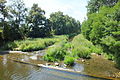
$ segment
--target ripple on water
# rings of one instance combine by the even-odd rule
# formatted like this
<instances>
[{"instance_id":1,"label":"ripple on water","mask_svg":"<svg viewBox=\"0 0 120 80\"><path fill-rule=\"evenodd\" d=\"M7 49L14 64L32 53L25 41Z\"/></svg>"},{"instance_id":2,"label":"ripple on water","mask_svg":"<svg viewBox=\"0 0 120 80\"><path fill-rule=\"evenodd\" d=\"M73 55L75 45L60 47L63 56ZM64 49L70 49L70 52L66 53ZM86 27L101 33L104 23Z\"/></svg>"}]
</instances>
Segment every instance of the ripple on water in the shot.
<instances>
[{"instance_id":1,"label":"ripple on water","mask_svg":"<svg viewBox=\"0 0 120 80\"><path fill-rule=\"evenodd\" d=\"M15 62L7 60L6 59L8 58L5 58L9 56L7 55L6 57L4 54L3 59L0 59L0 62L7 61L6 63L4 62L5 63L3 66L3 62L1 65L0 63L0 80L11 80L12 77L12 80L106 80L104 79L95 77L91 77L86 75L83 75L79 73L76 73L64 71L52 69L46 68L37 67L30 65L22 64ZM87 66L85 64L81 64L80 62L80 64L76 63L73 68L76 71L84 72L85 71L87 72L86 68L90 69L91 68L87 68L90 66L85 67ZM27 61L28 60L29 62L31 54L29 57L29 55L25 55L24 53L24 55L14 54L10 54L9 57L16 58L21 59L19 60L23 59ZM38 59L36 61L34 60L33 59L33 63L39 63ZM7 65L7 67L4 67L4 65Z\"/></svg>"}]
</instances>

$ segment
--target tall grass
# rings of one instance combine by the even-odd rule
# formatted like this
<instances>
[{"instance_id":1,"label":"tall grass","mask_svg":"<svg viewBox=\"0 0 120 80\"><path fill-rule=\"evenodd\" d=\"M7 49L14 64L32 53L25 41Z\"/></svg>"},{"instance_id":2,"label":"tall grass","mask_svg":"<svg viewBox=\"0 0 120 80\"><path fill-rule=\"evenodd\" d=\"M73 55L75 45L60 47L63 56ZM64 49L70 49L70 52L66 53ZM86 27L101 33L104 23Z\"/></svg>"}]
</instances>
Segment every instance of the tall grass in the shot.
<instances>
[{"instance_id":1,"label":"tall grass","mask_svg":"<svg viewBox=\"0 0 120 80\"><path fill-rule=\"evenodd\" d=\"M93 43L84 38L85 37L81 34L80 34L76 36L75 36L72 42L73 49L73 53L78 54L79 57L85 58L89 58L90 57L90 53L94 53L101 54L103 51L102 47L98 45L93 45Z\"/></svg>"},{"instance_id":2,"label":"tall grass","mask_svg":"<svg viewBox=\"0 0 120 80\"><path fill-rule=\"evenodd\" d=\"M48 54L44 55L44 60L49 61L54 61L52 62L57 61L65 60L64 61L64 63L68 65L72 65L74 64L74 60L78 58L86 58L84 59L88 58L87 59L91 57L91 53L93 52L96 53L94 52L101 53L102 51L102 50L99 46L95 46L92 44L93 43L84 38L85 37L81 34L80 34L76 36L75 36L71 42L67 42L69 41L66 39L62 40L64 41L59 41L61 42L54 44L56 45L50 48L47 48L49 49L45 52Z\"/></svg>"},{"instance_id":3,"label":"tall grass","mask_svg":"<svg viewBox=\"0 0 120 80\"><path fill-rule=\"evenodd\" d=\"M48 54L44 55L43 59L44 57L44 60L49 61L53 61L51 62L64 60L65 55L69 54L68 53L67 50L67 46L65 44L68 42L65 40L62 41L57 43L52 47L48 48L49 49L45 52Z\"/></svg>"},{"instance_id":4,"label":"tall grass","mask_svg":"<svg viewBox=\"0 0 120 80\"><path fill-rule=\"evenodd\" d=\"M75 36L72 42L72 46L73 46L72 52L74 57L83 58L90 58L91 48L91 47L95 47L94 46L91 42L84 38L85 37L81 34L80 34L76 36Z\"/></svg>"},{"instance_id":5,"label":"tall grass","mask_svg":"<svg viewBox=\"0 0 120 80\"><path fill-rule=\"evenodd\" d=\"M32 38L34 39L30 38L25 40L17 40L13 42L9 42L7 43L3 46L2 47L3 50L15 50L28 51L32 51L44 49L49 46L57 42L61 41L65 38L67 38L67 37L63 35L61 36L55 36L51 38Z\"/></svg>"}]
</instances>

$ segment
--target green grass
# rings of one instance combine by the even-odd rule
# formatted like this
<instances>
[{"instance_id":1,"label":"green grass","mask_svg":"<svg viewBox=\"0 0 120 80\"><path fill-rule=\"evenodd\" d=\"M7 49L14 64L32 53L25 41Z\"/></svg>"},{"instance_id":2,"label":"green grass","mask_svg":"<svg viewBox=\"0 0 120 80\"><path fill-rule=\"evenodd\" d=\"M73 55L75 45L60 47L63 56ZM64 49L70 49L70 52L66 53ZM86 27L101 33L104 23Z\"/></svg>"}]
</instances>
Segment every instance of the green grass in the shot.
<instances>
[{"instance_id":1,"label":"green grass","mask_svg":"<svg viewBox=\"0 0 120 80\"><path fill-rule=\"evenodd\" d=\"M93 50L92 51L93 47L96 47L92 44L93 43L84 38L85 37L81 34L80 34L76 36L75 36L71 43L72 43L73 48L72 51L74 57L79 58L88 58L86 59L90 58L90 54L91 54Z\"/></svg>"},{"instance_id":2,"label":"green grass","mask_svg":"<svg viewBox=\"0 0 120 80\"><path fill-rule=\"evenodd\" d=\"M49 49L45 52L48 54L44 55L43 59L44 57L44 60L53 62L58 61L64 60L65 55L67 55L67 49L66 51L67 47L66 49L65 45L67 41L63 40L64 41L61 41L57 43L52 47L48 48Z\"/></svg>"},{"instance_id":3,"label":"green grass","mask_svg":"<svg viewBox=\"0 0 120 80\"><path fill-rule=\"evenodd\" d=\"M63 41L61 41L57 43L52 47L48 48L49 49L45 52L48 54L44 55L43 59L44 57L44 60L49 61L55 62L56 61L60 61L64 60L64 63L70 66L74 64L74 60L79 58L83 58L88 59L91 57L91 53L95 52L94 53L98 52L96 53L100 54L102 51L102 50L100 46L95 46L92 44L93 43L84 38L85 37L81 34L80 34L76 36L75 36L71 42L69 42L69 40L67 38L62 40Z\"/></svg>"},{"instance_id":4,"label":"green grass","mask_svg":"<svg viewBox=\"0 0 120 80\"><path fill-rule=\"evenodd\" d=\"M63 35L61 36L56 36L49 38L32 38L34 39L30 38L25 40L17 40L13 42L9 42L5 44L2 48L2 50L14 50L27 51L33 51L45 49L47 47L57 42L61 41L65 38L67 38L67 37Z\"/></svg>"}]
</instances>

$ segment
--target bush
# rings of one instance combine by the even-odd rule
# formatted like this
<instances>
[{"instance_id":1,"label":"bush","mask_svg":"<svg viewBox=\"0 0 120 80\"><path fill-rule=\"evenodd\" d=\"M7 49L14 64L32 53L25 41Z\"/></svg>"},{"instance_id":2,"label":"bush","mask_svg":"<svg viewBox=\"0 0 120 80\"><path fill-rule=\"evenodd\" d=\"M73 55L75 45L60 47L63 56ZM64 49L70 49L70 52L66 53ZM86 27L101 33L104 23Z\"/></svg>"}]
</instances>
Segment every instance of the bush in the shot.
<instances>
[{"instance_id":1,"label":"bush","mask_svg":"<svg viewBox=\"0 0 120 80\"><path fill-rule=\"evenodd\" d=\"M96 45L92 47L91 48L91 52L93 53L102 54L103 52L103 50L101 46L100 45Z\"/></svg>"},{"instance_id":2,"label":"bush","mask_svg":"<svg viewBox=\"0 0 120 80\"><path fill-rule=\"evenodd\" d=\"M114 55L109 53L108 55L108 53L104 53L104 56L109 60L114 60L115 59Z\"/></svg>"},{"instance_id":3,"label":"bush","mask_svg":"<svg viewBox=\"0 0 120 80\"><path fill-rule=\"evenodd\" d=\"M91 53L89 48L85 47L81 46L83 47L80 46L80 47L73 49L72 52L74 57L77 57L89 59L90 57L90 53Z\"/></svg>"},{"instance_id":4,"label":"bush","mask_svg":"<svg viewBox=\"0 0 120 80\"><path fill-rule=\"evenodd\" d=\"M51 62L64 60L64 58L67 53L66 49L64 47L65 42L61 42L59 43L54 46L50 48L47 48L49 49L45 52L48 54L44 55L43 59L44 57L44 60L49 61L53 61Z\"/></svg>"},{"instance_id":5,"label":"bush","mask_svg":"<svg viewBox=\"0 0 120 80\"><path fill-rule=\"evenodd\" d=\"M69 66L70 66L74 65L74 61L75 61L74 57L66 56L64 60L64 63Z\"/></svg>"},{"instance_id":6,"label":"bush","mask_svg":"<svg viewBox=\"0 0 120 80\"><path fill-rule=\"evenodd\" d=\"M81 34L80 34L76 36L75 36L72 42L72 52L74 57L86 58L90 58L90 55L92 47L94 47L94 46L91 42L84 38L85 37Z\"/></svg>"},{"instance_id":7,"label":"bush","mask_svg":"<svg viewBox=\"0 0 120 80\"><path fill-rule=\"evenodd\" d=\"M31 44L32 43L28 44L24 44L20 46L20 50L25 51L32 51L41 50L45 48L46 47L44 43L35 43Z\"/></svg>"}]
</instances>

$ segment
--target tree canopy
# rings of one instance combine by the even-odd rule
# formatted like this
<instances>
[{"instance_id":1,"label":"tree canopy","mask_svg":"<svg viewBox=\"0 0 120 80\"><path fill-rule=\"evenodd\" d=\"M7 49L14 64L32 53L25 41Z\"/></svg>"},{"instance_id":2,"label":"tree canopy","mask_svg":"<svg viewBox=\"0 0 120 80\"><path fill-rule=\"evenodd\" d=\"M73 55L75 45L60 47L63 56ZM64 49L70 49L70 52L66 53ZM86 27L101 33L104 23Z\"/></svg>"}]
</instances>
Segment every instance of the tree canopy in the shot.
<instances>
[{"instance_id":1,"label":"tree canopy","mask_svg":"<svg viewBox=\"0 0 120 80\"><path fill-rule=\"evenodd\" d=\"M59 12L52 13L50 16L50 20L52 24L52 29L54 32L54 33L58 35L65 34L75 33L79 33L80 32L80 28L81 26L79 21L77 21L73 18L67 15L64 15L63 12L57 11Z\"/></svg>"},{"instance_id":2,"label":"tree canopy","mask_svg":"<svg viewBox=\"0 0 120 80\"><path fill-rule=\"evenodd\" d=\"M51 27L47 25L47 21L48 21L45 16L45 11L43 10L39 7L38 8L38 4L33 4L33 5L30 11L29 12L27 19L28 17L28 22L30 29L30 31L28 35L30 37L44 37L48 35L46 34L50 34L50 30L48 29L51 29L47 27Z\"/></svg>"},{"instance_id":3,"label":"tree canopy","mask_svg":"<svg viewBox=\"0 0 120 80\"><path fill-rule=\"evenodd\" d=\"M45 16L45 12L44 10L40 8L38 4L33 4L33 5L30 9L26 8L25 4L23 0L11 0L9 5L6 5L7 1L5 0L0 0L0 41L4 42L8 41L12 41L20 39L31 38L46 37L50 37L50 36L55 34L60 35L64 34L79 33L80 31L80 22L71 17L67 15L64 15L63 12L57 11L59 12L52 13L50 16L50 18L46 18Z\"/></svg>"},{"instance_id":4,"label":"tree canopy","mask_svg":"<svg viewBox=\"0 0 120 80\"><path fill-rule=\"evenodd\" d=\"M105 6L112 7L119 1L117 0L90 0L89 2L88 0L87 10L89 14L92 13L98 12L100 7Z\"/></svg>"},{"instance_id":5,"label":"tree canopy","mask_svg":"<svg viewBox=\"0 0 120 80\"><path fill-rule=\"evenodd\" d=\"M104 4L99 7L98 6L98 11L97 8L94 12L94 9L93 12L89 14L89 12L92 12L88 10L88 19L83 22L82 25L82 29L81 27L82 33L87 39L91 41L96 45L101 45L105 53L114 55L117 63L118 63L118 64L120 68L120 52L119 54L120 50L119 48L120 46L120 36L119 38L120 34L120 1L116 0L111 0L113 1L109 0L107 1L104 0ZM90 0L89 4L88 2L88 7L90 8L87 8L92 10L92 8L89 7L90 3L90 2L95 1L99 2L101 0ZM99 12L96 12L97 11Z\"/></svg>"}]
</instances>

